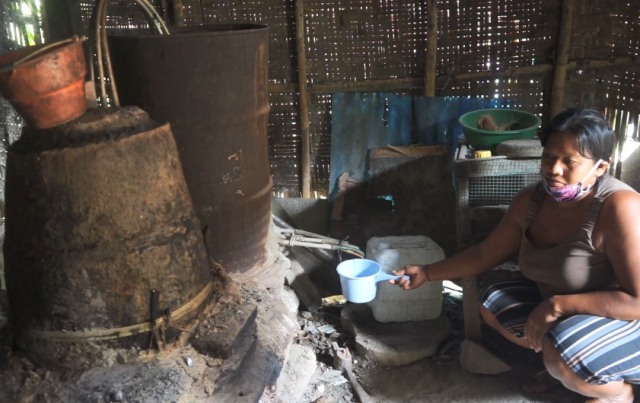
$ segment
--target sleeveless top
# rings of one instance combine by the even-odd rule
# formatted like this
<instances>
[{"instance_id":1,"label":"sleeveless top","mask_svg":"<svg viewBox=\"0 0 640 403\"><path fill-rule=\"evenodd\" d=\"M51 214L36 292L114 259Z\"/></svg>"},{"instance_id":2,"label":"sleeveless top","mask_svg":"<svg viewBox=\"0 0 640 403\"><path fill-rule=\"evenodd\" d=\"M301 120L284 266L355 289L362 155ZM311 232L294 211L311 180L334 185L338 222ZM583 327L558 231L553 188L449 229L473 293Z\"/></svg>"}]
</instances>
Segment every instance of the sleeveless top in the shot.
<instances>
[{"instance_id":1,"label":"sleeveless top","mask_svg":"<svg viewBox=\"0 0 640 403\"><path fill-rule=\"evenodd\" d=\"M616 191L625 190L635 191L631 187L609 175L604 174L598 181L594 189L595 194L588 207L585 219L576 233L560 244L550 247L541 248L533 245L528 236L528 229L542 202L547 195L540 182L536 185L528 207L523 229L518 261L523 275L527 278L537 283L543 297L554 295L578 293L607 288L615 285L615 278L611 264L605 254L597 252L592 244L592 232L600 213L603 204L607 197Z\"/></svg>"}]
</instances>

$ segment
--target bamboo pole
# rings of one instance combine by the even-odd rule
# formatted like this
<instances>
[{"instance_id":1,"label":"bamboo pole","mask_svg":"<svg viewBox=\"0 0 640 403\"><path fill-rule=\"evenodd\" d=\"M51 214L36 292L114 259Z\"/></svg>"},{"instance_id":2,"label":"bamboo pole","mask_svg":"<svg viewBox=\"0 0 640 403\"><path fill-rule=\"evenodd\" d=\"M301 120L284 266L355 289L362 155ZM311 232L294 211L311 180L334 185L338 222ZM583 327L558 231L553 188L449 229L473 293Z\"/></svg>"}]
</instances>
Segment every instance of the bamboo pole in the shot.
<instances>
[{"instance_id":1,"label":"bamboo pole","mask_svg":"<svg viewBox=\"0 0 640 403\"><path fill-rule=\"evenodd\" d=\"M487 71L453 74L452 79L458 81L471 80L489 78L508 77L522 75L532 75L548 73L554 70L554 65L550 64L538 64L540 65L526 66L498 71ZM566 64L566 71L596 69L621 67L635 65L637 62L634 57L626 56L613 59L598 59L573 61Z\"/></svg>"},{"instance_id":2,"label":"bamboo pole","mask_svg":"<svg viewBox=\"0 0 640 403\"><path fill-rule=\"evenodd\" d=\"M573 22L574 4L574 0L563 0L562 5L561 18L559 22L560 27L558 37L557 51L552 90L551 96L550 115L554 116L562 110L564 97L567 68L571 39L571 35Z\"/></svg>"},{"instance_id":3,"label":"bamboo pole","mask_svg":"<svg viewBox=\"0 0 640 403\"><path fill-rule=\"evenodd\" d=\"M424 78L408 77L410 78L384 79L368 80L345 82L326 82L308 85L308 93L321 94L325 93L338 92L360 91L381 92L397 90L415 89L419 90L424 87ZM496 71L485 71L453 74L450 79L457 81L477 80L491 78L527 76L544 74L552 72L555 67L551 64L541 64L530 66L526 66ZM625 56L612 59L588 59L569 62L566 71L614 68L636 65L637 61L635 57L629 56ZM298 91L298 85L294 83L281 84L273 83L268 85L270 93L289 93ZM445 77L439 77L443 82Z\"/></svg>"},{"instance_id":4,"label":"bamboo pole","mask_svg":"<svg viewBox=\"0 0 640 403\"><path fill-rule=\"evenodd\" d=\"M403 90L409 88L414 88L420 91L424 89L423 78L411 78L385 79L365 80L357 81L330 81L322 83L312 84L308 86L308 93L322 94L336 92L362 91L381 92L397 90ZM298 92L298 87L297 83L288 83L284 84L272 83L268 85L270 93L283 93Z\"/></svg>"},{"instance_id":5,"label":"bamboo pole","mask_svg":"<svg viewBox=\"0 0 640 403\"><path fill-rule=\"evenodd\" d=\"M301 168L302 190L302 198L311 198L311 188L310 184L311 180L310 171L310 143L309 120L309 105L306 74L307 66L305 47L304 7L303 0L296 0L295 6L296 22L296 45L298 65L299 107L301 130Z\"/></svg>"},{"instance_id":6,"label":"bamboo pole","mask_svg":"<svg viewBox=\"0 0 640 403\"><path fill-rule=\"evenodd\" d=\"M437 0L427 0L428 29L427 38L426 58L425 63L425 75L424 80L425 84L424 91L424 96L435 96L436 90L437 47L438 19L437 10Z\"/></svg>"}]
</instances>

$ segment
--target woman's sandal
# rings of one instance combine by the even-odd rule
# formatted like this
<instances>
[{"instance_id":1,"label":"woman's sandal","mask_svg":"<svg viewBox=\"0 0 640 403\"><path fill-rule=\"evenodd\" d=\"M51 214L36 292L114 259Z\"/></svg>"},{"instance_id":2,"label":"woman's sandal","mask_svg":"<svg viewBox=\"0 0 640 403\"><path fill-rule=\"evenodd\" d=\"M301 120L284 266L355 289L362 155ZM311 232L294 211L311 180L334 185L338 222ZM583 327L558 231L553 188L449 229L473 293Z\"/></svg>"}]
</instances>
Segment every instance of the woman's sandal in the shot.
<instances>
[{"instance_id":1,"label":"woman's sandal","mask_svg":"<svg viewBox=\"0 0 640 403\"><path fill-rule=\"evenodd\" d=\"M544 369L535 374L528 382L522 385L523 392L534 394L539 393L544 393L558 388L562 386L561 382L554 378Z\"/></svg>"}]
</instances>

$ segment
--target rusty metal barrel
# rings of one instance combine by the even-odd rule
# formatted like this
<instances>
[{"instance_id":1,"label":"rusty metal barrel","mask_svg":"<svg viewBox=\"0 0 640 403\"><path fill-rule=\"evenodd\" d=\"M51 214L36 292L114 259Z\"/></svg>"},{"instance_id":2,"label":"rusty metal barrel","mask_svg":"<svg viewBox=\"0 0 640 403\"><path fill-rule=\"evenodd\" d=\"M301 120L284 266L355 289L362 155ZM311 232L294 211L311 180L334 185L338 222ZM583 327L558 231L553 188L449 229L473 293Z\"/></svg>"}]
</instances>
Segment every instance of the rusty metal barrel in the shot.
<instances>
[{"instance_id":1,"label":"rusty metal barrel","mask_svg":"<svg viewBox=\"0 0 640 403\"><path fill-rule=\"evenodd\" d=\"M46 131L25 132L20 140L12 145L8 152L6 178L6 236L4 246L7 287L10 299L16 342L37 362L45 366L84 369L95 365L106 348L155 347L156 343L150 343L153 333L163 332L165 338L155 342L176 342L185 330L196 324L197 314L220 287L222 276L216 276L209 262L198 222L182 171L175 142L168 124L157 124L138 108L113 108L102 111L90 111L77 120Z\"/></svg>"},{"instance_id":2,"label":"rusty metal barrel","mask_svg":"<svg viewBox=\"0 0 640 403\"><path fill-rule=\"evenodd\" d=\"M155 120L170 122L175 137L189 190L198 216L201 221L209 255L231 274L249 274L259 271L267 256L268 229L271 223L271 196L272 182L269 168L267 126L269 109L267 85L268 73L268 28L260 25L225 25L191 28L167 35L142 34L110 35L109 40L111 57L121 104L141 106Z\"/></svg>"}]
</instances>

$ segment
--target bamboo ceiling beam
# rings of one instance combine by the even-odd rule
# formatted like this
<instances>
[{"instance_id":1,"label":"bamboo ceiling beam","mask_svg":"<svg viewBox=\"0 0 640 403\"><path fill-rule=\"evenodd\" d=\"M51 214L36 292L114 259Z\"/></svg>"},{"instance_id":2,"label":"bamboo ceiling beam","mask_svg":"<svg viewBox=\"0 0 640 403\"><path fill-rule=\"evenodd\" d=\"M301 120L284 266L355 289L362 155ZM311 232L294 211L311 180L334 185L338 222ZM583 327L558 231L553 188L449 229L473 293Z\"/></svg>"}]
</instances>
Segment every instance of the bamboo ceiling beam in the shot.
<instances>
[{"instance_id":1,"label":"bamboo ceiling beam","mask_svg":"<svg viewBox=\"0 0 640 403\"><path fill-rule=\"evenodd\" d=\"M562 5L561 18L559 22L560 27L558 37L556 60L552 87L550 108L549 112L552 117L562 110L564 97L567 68L569 57L574 8L574 0L563 0Z\"/></svg>"},{"instance_id":2,"label":"bamboo ceiling beam","mask_svg":"<svg viewBox=\"0 0 640 403\"><path fill-rule=\"evenodd\" d=\"M307 87L307 63L305 47L306 45L305 37L304 10L303 0L296 0L295 6L296 44L298 72L299 108L301 131L301 166L302 198L311 198L310 152L309 108L308 90Z\"/></svg>"},{"instance_id":3,"label":"bamboo ceiling beam","mask_svg":"<svg viewBox=\"0 0 640 403\"><path fill-rule=\"evenodd\" d=\"M437 60L437 37L438 29L437 0L427 0L428 29L427 34L427 41L425 67L424 88L424 96L435 96L436 92Z\"/></svg>"}]
</instances>

